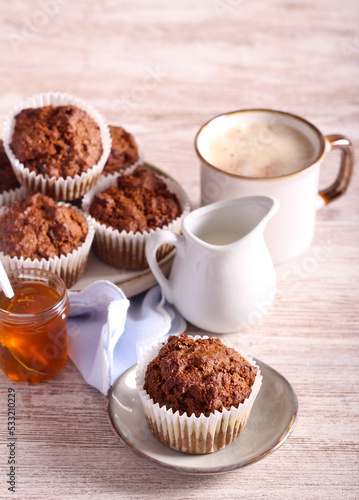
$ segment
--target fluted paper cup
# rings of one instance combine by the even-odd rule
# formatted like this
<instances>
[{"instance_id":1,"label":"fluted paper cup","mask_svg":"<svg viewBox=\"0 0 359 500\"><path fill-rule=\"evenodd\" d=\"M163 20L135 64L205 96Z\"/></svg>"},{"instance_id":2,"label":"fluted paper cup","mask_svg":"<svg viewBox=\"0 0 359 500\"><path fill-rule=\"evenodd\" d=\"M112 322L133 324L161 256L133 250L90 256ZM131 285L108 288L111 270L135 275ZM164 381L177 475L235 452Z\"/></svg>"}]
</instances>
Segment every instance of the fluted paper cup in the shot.
<instances>
[{"instance_id":1,"label":"fluted paper cup","mask_svg":"<svg viewBox=\"0 0 359 500\"><path fill-rule=\"evenodd\" d=\"M10 204L18 200L24 196L27 192L28 191L26 187L22 186L19 187L14 189L13 189L1 192L0 195L0 207L2 207Z\"/></svg>"},{"instance_id":2,"label":"fluted paper cup","mask_svg":"<svg viewBox=\"0 0 359 500\"><path fill-rule=\"evenodd\" d=\"M58 92L50 92L40 94L30 97L16 105L6 119L4 124L3 135L4 149L12 165L19 182L30 190L39 191L59 201L70 201L81 197L95 185L103 170L111 149L111 135L107 124L101 114L91 106L83 100L72 95ZM16 121L16 115L20 113L23 109L44 107L49 105L58 106L72 105L77 107L88 113L94 120L100 128L101 138L103 151L100 159L95 165L84 172L77 174L73 177L59 178L38 174L26 167L16 157L10 146Z\"/></svg>"},{"instance_id":3,"label":"fluted paper cup","mask_svg":"<svg viewBox=\"0 0 359 500\"><path fill-rule=\"evenodd\" d=\"M179 201L182 211L181 215L167 225L146 232L121 231L105 225L94 219L95 225L95 235L93 244L93 248L99 259L112 266L127 269L144 269L149 268L145 254L145 246L151 235L158 231L169 230L180 235L183 218L190 212L190 204L189 199L186 193L178 183L172 179L156 174L161 179L165 182L169 191L175 194ZM86 215L90 215L90 206L95 195L104 191L111 186L116 186L116 183L118 175L111 175L101 178L94 188L84 196L82 203L82 209ZM164 245L158 250L157 259L160 260L166 256L172 249L172 245ZM131 172L135 169L132 167Z\"/></svg>"},{"instance_id":4,"label":"fluted paper cup","mask_svg":"<svg viewBox=\"0 0 359 500\"><path fill-rule=\"evenodd\" d=\"M216 411L207 417L203 414L198 417L193 413L189 418L186 413L180 415L179 411L174 412L164 406L160 407L158 403L154 403L148 393L143 389L146 370L148 365L157 355L164 343L160 342L146 351L139 360L136 371L136 383L148 425L157 438L166 445L173 449L190 454L204 454L218 451L236 440L239 436L247 422L252 408L262 383L262 377L259 368L249 397L237 407L232 406L229 410L225 409L221 412ZM236 346L222 340L227 347L232 347L254 366L258 365L248 356L239 351ZM195 336L194 340L208 337Z\"/></svg>"}]
</instances>

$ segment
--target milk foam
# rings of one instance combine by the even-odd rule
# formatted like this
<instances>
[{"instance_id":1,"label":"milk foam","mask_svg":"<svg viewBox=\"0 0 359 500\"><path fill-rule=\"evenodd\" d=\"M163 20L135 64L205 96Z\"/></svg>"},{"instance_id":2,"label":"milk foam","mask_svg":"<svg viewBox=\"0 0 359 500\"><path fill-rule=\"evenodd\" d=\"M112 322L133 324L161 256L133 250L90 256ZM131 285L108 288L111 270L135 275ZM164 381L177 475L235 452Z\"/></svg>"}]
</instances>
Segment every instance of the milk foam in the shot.
<instances>
[{"instance_id":1,"label":"milk foam","mask_svg":"<svg viewBox=\"0 0 359 500\"><path fill-rule=\"evenodd\" d=\"M287 175L298 171L310 165L315 160L315 148L308 138L298 130L288 125L259 122L248 124L240 124L229 129L222 135L214 138L210 143L205 157L208 162L224 171L242 176L263 178Z\"/></svg>"}]
</instances>

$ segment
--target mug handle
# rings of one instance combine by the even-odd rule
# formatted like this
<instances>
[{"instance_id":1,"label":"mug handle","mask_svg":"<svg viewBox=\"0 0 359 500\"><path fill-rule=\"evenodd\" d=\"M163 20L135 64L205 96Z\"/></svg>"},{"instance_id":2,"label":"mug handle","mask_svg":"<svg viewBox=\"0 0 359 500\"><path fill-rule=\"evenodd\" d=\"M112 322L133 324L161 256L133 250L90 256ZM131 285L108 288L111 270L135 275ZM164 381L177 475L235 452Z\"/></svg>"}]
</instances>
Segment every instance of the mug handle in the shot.
<instances>
[{"instance_id":1,"label":"mug handle","mask_svg":"<svg viewBox=\"0 0 359 500\"><path fill-rule=\"evenodd\" d=\"M180 236L168 230L163 230L152 235L147 242L145 250L147 261L152 272L159 284L166 299L171 303L173 303L173 292L170 280L165 277L158 264L156 256L157 250L162 244L170 244L175 246L179 256L183 255L185 244L183 236Z\"/></svg>"},{"instance_id":2,"label":"mug handle","mask_svg":"<svg viewBox=\"0 0 359 500\"><path fill-rule=\"evenodd\" d=\"M331 150L336 149L341 149L341 161L338 175L334 182L327 188L319 191L319 194L322 199L322 206L327 204L344 194L350 182L354 163L354 157L352 144L349 139L342 135L336 134L326 136L325 138Z\"/></svg>"}]
</instances>

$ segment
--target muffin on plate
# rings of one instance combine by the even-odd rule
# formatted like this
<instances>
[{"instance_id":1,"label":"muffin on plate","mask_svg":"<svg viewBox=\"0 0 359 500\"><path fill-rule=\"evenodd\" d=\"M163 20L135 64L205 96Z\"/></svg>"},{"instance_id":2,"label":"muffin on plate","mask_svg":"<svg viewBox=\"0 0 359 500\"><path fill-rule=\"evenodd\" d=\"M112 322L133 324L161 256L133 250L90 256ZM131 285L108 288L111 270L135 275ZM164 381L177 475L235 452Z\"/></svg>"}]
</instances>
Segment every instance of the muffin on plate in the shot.
<instances>
[{"instance_id":1,"label":"muffin on plate","mask_svg":"<svg viewBox=\"0 0 359 500\"><path fill-rule=\"evenodd\" d=\"M125 170L134 165L140 160L138 144L132 134L131 134L122 127L109 125L112 141L111 151L104 168L103 175L115 174L124 170Z\"/></svg>"},{"instance_id":2,"label":"muffin on plate","mask_svg":"<svg viewBox=\"0 0 359 500\"><path fill-rule=\"evenodd\" d=\"M9 160L5 152L2 139L0 141L0 207L8 204L18 199L25 194L26 190L25 188L22 188L17 178Z\"/></svg>"},{"instance_id":3,"label":"muffin on plate","mask_svg":"<svg viewBox=\"0 0 359 500\"><path fill-rule=\"evenodd\" d=\"M108 127L102 117L88 105L81 100L67 94L49 93L35 96L18 105L5 122L4 133L4 146L9 159L21 184L32 190L39 191L58 200L72 200L80 197L94 185L102 172L111 148L111 139Z\"/></svg>"},{"instance_id":4,"label":"muffin on plate","mask_svg":"<svg viewBox=\"0 0 359 500\"><path fill-rule=\"evenodd\" d=\"M96 230L93 247L97 257L110 265L127 269L144 269L148 267L147 260L145 256L145 245L152 232L168 228L175 232L180 232L182 217L190 211L188 197L178 184L171 179L161 176L142 166L138 166L133 172L114 177L101 179L92 191L85 195L82 206L85 213L90 215L95 221ZM172 248L168 245L161 248L157 258L163 258Z\"/></svg>"},{"instance_id":5,"label":"muffin on plate","mask_svg":"<svg viewBox=\"0 0 359 500\"><path fill-rule=\"evenodd\" d=\"M136 371L136 383L149 427L162 442L173 449L191 454L201 454L214 452L228 445L238 438L249 417L255 399L261 387L262 377L254 361L230 345L217 338L181 336L170 336L167 341L151 348L140 358Z\"/></svg>"},{"instance_id":6,"label":"muffin on plate","mask_svg":"<svg viewBox=\"0 0 359 500\"><path fill-rule=\"evenodd\" d=\"M29 267L49 270L56 273L62 277L67 287L69 288L83 275L94 234L94 227L90 218L86 219L80 211L66 204L57 203L51 198L38 192L30 192L19 200L1 209L0 214L0 257L7 270Z\"/></svg>"}]
</instances>

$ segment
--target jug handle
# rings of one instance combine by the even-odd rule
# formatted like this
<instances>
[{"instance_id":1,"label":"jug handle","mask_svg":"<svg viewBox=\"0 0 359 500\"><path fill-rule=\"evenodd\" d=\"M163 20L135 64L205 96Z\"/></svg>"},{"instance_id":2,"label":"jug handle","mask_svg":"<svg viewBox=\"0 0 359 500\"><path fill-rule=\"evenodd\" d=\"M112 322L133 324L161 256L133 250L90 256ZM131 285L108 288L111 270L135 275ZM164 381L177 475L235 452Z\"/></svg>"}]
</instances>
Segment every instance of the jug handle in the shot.
<instances>
[{"instance_id":1,"label":"jug handle","mask_svg":"<svg viewBox=\"0 0 359 500\"><path fill-rule=\"evenodd\" d=\"M341 153L340 169L336 179L330 186L323 190L319 191L318 208L321 208L325 205L344 194L350 182L353 170L354 160L353 149L351 141L345 136L337 134L327 135L325 138L328 150L340 149Z\"/></svg>"},{"instance_id":2,"label":"jug handle","mask_svg":"<svg viewBox=\"0 0 359 500\"><path fill-rule=\"evenodd\" d=\"M151 236L148 241L145 248L146 256L150 269L160 285L166 299L171 303L173 303L173 291L170 280L165 277L158 264L156 256L157 250L162 244L169 244L175 246L177 251L177 255L181 256L184 254L185 242L183 236L177 235L170 231L164 230Z\"/></svg>"}]
</instances>

